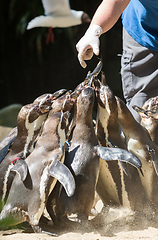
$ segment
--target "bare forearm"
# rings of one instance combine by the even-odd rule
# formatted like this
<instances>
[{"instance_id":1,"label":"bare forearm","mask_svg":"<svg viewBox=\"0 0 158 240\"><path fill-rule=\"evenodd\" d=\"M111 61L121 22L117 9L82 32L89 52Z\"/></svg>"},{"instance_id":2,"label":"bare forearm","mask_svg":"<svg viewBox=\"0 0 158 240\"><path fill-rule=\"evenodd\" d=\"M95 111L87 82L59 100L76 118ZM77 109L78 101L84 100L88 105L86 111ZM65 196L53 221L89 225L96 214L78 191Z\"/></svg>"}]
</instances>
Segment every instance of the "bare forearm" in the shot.
<instances>
[{"instance_id":1,"label":"bare forearm","mask_svg":"<svg viewBox=\"0 0 158 240\"><path fill-rule=\"evenodd\" d=\"M94 25L99 25L103 30L102 34L103 33L106 32L113 27L114 23L115 24L130 1L131 0L103 0L102 2L96 11L93 17L91 24L91 26Z\"/></svg>"}]
</instances>

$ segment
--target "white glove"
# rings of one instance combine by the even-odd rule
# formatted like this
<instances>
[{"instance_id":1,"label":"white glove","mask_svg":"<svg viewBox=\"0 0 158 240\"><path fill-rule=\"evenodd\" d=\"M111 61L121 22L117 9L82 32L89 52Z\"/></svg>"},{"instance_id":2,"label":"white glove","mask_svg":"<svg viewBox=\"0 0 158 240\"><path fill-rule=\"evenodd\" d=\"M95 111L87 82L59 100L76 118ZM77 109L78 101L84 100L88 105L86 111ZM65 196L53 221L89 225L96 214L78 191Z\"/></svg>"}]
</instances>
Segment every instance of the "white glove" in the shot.
<instances>
[{"instance_id":1,"label":"white glove","mask_svg":"<svg viewBox=\"0 0 158 240\"><path fill-rule=\"evenodd\" d=\"M97 56L99 53L99 48L100 42L99 38L102 32L103 31L101 27L97 25L93 25L89 27L85 34L80 40L77 44L76 47L78 51L78 58L80 63L83 68L85 68L87 65L84 60L90 60L93 56L93 51Z\"/></svg>"}]
</instances>

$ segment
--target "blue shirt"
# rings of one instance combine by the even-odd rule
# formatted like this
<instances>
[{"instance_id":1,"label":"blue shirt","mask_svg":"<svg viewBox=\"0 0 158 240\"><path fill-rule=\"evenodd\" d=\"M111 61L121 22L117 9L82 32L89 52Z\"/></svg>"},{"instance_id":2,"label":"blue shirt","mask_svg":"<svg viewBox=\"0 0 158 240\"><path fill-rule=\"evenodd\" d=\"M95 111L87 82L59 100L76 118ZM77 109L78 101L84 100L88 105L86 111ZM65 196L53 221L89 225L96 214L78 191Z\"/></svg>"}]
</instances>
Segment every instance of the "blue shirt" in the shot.
<instances>
[{"instance_id":1,"label":"blue shirt","mask_svg":"<svg viewBox=\"0 0 158 240\"><path fill-rule=\"evenodd\" d=\"M130 2L124 11L122 15L122 23L124 27L131 37L137 41L140 44L148 48L153 50L158 51L158 0L131 0Z\"/></svg>"}]
</instances>

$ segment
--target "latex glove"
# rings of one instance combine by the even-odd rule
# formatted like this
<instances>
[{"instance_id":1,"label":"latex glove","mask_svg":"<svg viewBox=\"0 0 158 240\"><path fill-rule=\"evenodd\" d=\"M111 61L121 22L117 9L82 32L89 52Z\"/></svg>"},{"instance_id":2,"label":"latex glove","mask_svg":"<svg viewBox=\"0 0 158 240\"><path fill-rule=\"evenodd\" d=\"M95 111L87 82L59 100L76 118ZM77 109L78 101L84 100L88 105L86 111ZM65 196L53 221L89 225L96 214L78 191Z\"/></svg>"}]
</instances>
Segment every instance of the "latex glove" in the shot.
<instances>
[{"instance_id":1,"label":"latex glove","mask_svg":"<svg viewBox=\"0 0 158 240\"><path fill-rule=\"evenodd\" d=\"M93 57L93 53L97 55L99 54L99 48L100 42L99 38L102 32L103 31L101 27L97 25L93 25L89 27L85 34L80 40L77 44L76 47L78 51L78 58L81 65L84 69L87 65L86 62L83 60L89 60Z\"/></svg>"}]
</instances>

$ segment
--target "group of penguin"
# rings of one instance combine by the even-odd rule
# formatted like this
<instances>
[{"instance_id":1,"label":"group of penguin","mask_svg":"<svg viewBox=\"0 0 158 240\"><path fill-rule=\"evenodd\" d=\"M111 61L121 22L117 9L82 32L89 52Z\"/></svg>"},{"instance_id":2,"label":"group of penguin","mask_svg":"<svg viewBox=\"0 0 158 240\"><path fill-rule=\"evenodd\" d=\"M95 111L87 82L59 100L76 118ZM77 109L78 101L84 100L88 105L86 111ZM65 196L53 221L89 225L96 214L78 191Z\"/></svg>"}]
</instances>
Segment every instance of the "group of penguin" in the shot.
<instances>
[{"instance_id":1,"label":"group of penguin","mask_svg":"<svg viewBox=\"0 0 158 240\"><path fill-rule=\"evenodd\" d=\"M157 123L157 108L158 98L149 99L142 109L134 105L134 109L139 112L142 118L142 124L139 124L134 118L122 100L115 96L105 81L103 72L100 81L98 77L102 67L102 61L100 61L92 73L88 73L84 81L77 86L74 91L69 91L62 89L52 94L45 94L35 99L33 103L23 106L18 114L17 125L0 143L0 194L2 201L3 208L0 214L0 229L4 229L9 226L18 224L27 221L32 227L35 232L44 232L39 226L39 222L46 208L54 224L59 225L70 221L68 216L74 213L77 214L76 221L81 222L87 221L92 209L96 191L105 205L112 205L125 206L130 208L134 211L139 211L146 206L152 206L156 212L158 202L157 198L158 190L158 149L156 133ZM92 116L95 102L97 105L97 110L95 122Z\"/></svg>"}]
</instances>

